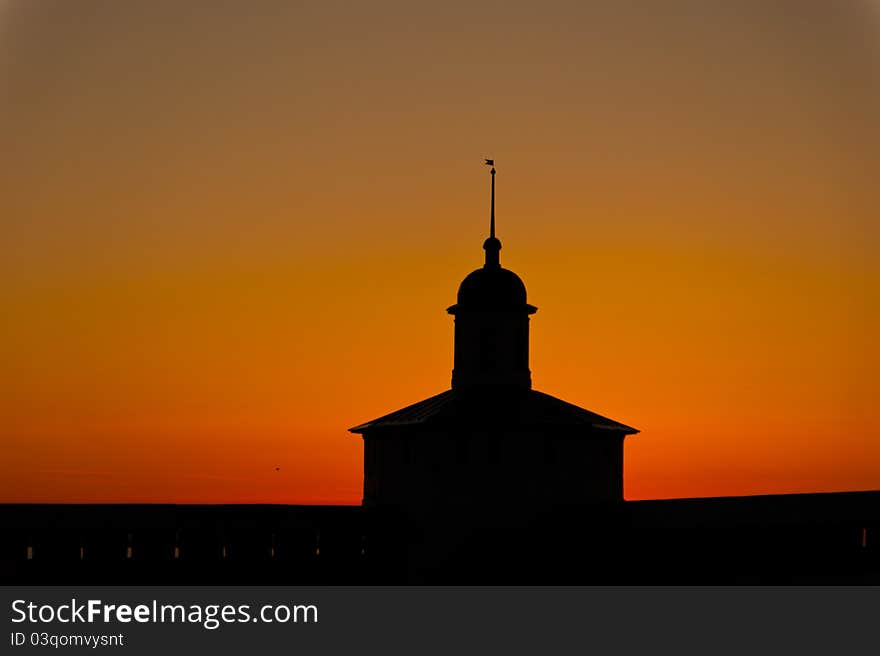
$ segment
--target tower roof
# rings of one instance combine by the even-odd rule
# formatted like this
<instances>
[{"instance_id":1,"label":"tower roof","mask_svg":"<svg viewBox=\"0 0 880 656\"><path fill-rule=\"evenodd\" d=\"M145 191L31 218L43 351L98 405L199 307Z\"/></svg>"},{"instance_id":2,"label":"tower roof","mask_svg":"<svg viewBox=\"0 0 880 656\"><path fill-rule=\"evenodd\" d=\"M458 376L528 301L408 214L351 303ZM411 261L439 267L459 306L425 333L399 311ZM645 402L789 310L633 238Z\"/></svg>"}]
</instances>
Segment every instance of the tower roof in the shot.
<instances>
[{"instance_id":1,"label":"tower roof","mask_svg":"<svg viewBox=\"0 0 880 656\"><path fill-rule=\"evenodd\" d=\"M538 309L526 303L527 294L525 285L518 275L511 271L500 267L484 267L471 272L460 284L457 295L457 303L446 310L451 314L464 310L526 310L531 315Z\"/></svg>"},{"instance_id":2,"label":"tower roof","mask_svg":"<svg viewBox=\"0 0 880 656\"><path fill-rule=\"evenodd\" d=\"M526 311L528 315L536 312L537 308L527 303L526 287L520 277L512 271L501 267L500 260L501 241L495 236L495 220L494 203L495 175L494 160L485 160L492 167L491 172L492 179L490 233L488 238L484 241L485 261L484 266L468 274L459 286L456 304L446 310L451 314L469 310L480 311Z\"/></svg>"},{"instance_id":3,"label":"tower roof","mask_svg":"<svg viewBox=\"0 0 880 656\"><path fill-rule=\"evenodd\" d=\"M548 425L577 427L600 433L630 435L640 432L634 428L597 414L547 394L533 390L513 388L489 395L484 392L477 394L457 389L452 389L350 429L352 433L362 434L375 429L384 428L430 425L440 427L460 425L465 426L478 426L483 424L495 427L514 425L519 427Z\"/></svg>"}]
</instances>

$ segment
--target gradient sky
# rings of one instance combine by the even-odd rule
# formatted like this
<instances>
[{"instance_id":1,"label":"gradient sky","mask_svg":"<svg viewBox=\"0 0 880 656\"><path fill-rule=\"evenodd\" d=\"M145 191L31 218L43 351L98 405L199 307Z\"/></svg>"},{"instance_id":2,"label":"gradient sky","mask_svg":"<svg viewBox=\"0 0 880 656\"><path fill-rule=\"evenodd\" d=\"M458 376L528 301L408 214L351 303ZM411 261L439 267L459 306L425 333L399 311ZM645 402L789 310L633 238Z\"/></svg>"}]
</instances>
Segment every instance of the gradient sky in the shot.
<instances>
[{"instance_id":1,"label":"gradient sky","mask_svg":"<svg viewBox=\"0 0 880 656\"><path fill-rule=\"evenodd\" d=\"M346 428L447 389L452 365L453 320L445 313L463 276L480 265L488 217L488 176L480 158L496 158L502 264L522 275L538 312L531 321L534 387L643 430L625 443L625 496L639 498L880 488L880 257L880 5L876 2L606 2L119 2L0 0L0 501L360 503L363 443Z\"/></svg>"}]
</instances>

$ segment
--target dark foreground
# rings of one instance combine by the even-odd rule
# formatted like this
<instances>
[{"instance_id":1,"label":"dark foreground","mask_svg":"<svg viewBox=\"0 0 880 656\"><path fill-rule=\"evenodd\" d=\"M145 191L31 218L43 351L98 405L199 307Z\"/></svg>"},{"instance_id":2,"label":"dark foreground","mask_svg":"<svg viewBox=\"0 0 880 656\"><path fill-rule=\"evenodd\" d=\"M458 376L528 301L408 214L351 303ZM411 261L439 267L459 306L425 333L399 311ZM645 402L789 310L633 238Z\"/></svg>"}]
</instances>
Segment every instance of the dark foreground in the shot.
<instances>
[{"instance_id":1,"label":"dark foreground","mask_svg":"<svg viewBox=\"0 0 880 656\"><path fill-rule=\"evenodd\" d=\"M559 507L544 511L515 508L446 508L409 520L391 511L348 506L198 505L0 505L0 583L7 584L394 584L398 583L479 584L880 584L880 492L786 495L627 502L602 506Z\"/></svg>"}]
</instances>

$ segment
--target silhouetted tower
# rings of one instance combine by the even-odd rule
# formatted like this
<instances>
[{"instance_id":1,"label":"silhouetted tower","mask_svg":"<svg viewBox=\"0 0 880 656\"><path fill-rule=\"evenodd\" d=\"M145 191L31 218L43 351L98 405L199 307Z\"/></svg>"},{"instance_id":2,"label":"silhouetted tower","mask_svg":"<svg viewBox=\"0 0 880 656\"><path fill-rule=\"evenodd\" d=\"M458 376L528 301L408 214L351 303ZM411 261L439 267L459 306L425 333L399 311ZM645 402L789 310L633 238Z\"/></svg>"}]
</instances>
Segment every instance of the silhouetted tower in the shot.
<instances>
[{"instance_id":1,"label":"silhouetted tower","mask_svg":"<svg viewBox=\"0 0 880 656\"><path fill-rule=\"evenodd\" d=\"M490 234L482 246L485 251L485 266L468 275L459 286L456 304L448 308L447 312L455 316L455 343L452 388L483 385L508 385L531 388L531 374L529 368L529 316L538 310L526 302L526 287L516 274L500 266L501 242L495 236L495 169L493 164L492 171Z\"/></svg>"},{"instance_id":2,"label":"silhouetted tower","mask_svg":"<svg viewBox=\"0 0 880 656\"><path fill-rule=\"evenodd\" d=\"M446 310L455 317L454 365L450 390L349 430L364 435L364 505L397 506L414 516L436 507L479 507L487 505L539 509L554 505L622 501L623 465L623 438L637 430L532 389L529 365L529 320L538 308L527 303L526 287L518 276L500 265L501 242L495 237L495 169L493 160L486 160L491 168L490 234L484 243L485 264L464 279L458 290L457 303Z\"/></svg>"}]
</instances>

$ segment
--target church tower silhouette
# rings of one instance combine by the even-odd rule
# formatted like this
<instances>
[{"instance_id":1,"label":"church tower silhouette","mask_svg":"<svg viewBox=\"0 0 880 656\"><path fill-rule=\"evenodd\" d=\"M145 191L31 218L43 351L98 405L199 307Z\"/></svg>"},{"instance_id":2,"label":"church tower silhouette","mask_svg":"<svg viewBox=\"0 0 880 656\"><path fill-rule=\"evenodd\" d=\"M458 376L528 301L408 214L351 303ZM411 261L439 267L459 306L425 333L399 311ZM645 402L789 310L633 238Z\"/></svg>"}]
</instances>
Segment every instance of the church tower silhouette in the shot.
<instances>
[{"instance_id":1,"label":"church tower silhouette","mask_svg":"<svg viewBox=\"0 0 880 656\"><path fill-rule=\"evenodd\" d=\"M462 280L455 304L446 310L455 320L454 365L450 390L350 429L364 439L364 506L396 507L412 514L444 507L508 504L539 509L550 506L623 501L623 438L638 430L532 389L529 365L529 321L538 308L528 303L526 288L519 276L500 265L501 241L495 237L495 167L490 159L492 180L490 234L483 244L485 263Z\"/></svg>"}]
</instances>

